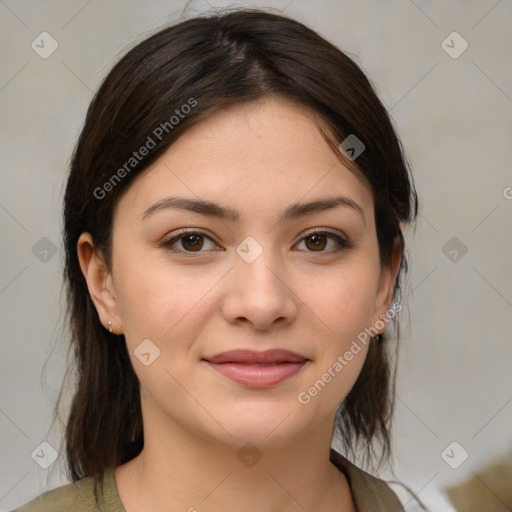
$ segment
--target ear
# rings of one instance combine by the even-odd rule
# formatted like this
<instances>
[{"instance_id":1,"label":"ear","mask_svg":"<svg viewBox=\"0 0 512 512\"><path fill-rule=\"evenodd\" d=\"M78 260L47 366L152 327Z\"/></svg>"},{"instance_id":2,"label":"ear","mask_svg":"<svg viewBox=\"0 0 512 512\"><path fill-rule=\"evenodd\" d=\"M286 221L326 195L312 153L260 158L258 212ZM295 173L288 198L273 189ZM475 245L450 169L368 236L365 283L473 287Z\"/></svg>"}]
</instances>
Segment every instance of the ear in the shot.
<instances>
[{"instance_id":1,"label":"ear","mask_svg":"<svg viewBox=\"0 0 512 512\"><path fill-rule=\"evenodd\" d=\"M390 309L393 298L394 287L400 266L402 249L402 244L399 236L396 236L394 242L391 258L390 266L382 269L380 275L376 298L376 303L373 321L374 326L378 320L384 321L387 325L387 319L386 312ZM386 327L380 331L383 333Z\"/></svg>"},{"instance_id":2,"label":"ear","mask_svg":"<svg viewBox=\"0 0 512 512\"><path fill-rule=\"evenodd\" d=\"M112 333L118 334L122 334L122 327L119 320L115 289L111 273L109 273L106 265L101 254L96 250L90 233L82 233L77 243L77 249L80 266L88 287L89 293L98 313L101 322L106 329L110 329L108 322L112 322Z\"/></svg>"}]
</instances>

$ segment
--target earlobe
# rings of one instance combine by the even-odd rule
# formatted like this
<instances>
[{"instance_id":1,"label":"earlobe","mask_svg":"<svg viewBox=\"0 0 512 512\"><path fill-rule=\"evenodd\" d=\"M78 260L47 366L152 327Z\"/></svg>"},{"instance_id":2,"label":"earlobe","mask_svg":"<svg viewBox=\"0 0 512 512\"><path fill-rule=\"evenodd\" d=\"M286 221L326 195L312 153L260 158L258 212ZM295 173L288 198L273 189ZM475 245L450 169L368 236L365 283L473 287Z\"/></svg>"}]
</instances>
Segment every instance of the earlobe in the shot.
<instances>
[{"instance_id":1,"label":"earlobe","mask_svg":"<svg viewBox=\"0 0 512 512\"><path fill-rule=\"evenodd\" d=\"M77 243L77 251L81 270L87 283L89 293L97 311L101 322L109 331L119 335L122 330L120 323L117 319L118 314L115 290L113 283L112 276L107 267L100 252L95 248L92 236L88 233L82 233Z\"/></svg>"}]
</instances>

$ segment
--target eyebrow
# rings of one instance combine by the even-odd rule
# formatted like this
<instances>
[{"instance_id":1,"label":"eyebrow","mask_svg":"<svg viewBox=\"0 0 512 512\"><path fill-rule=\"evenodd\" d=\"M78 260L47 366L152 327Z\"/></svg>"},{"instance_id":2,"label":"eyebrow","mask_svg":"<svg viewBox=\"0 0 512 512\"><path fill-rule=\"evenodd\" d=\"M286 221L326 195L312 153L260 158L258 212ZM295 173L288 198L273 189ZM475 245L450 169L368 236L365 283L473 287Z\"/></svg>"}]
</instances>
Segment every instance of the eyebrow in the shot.
<instances>
[{"instance_id":1,"label":"eyebrow","mask_svg":"<svg viewBox=\"0 0 512 512\"><path fill-rule=\"evenodd\" d=\"M225 207L211 201L178 197L167 197L158 201L146 209L142 215L142 220L144 220L158 211L171 208L177 209L181 209L212 217L233 221L237 221L240 217L240 213L236 210ZM341 207L345 207L350 208L357 212L361 215L364 224L366 227L366 222L363 210L354 200L346 197L338 196L340 197L324 198L306 203L295 203L289 206L282 214L279 223L291 219L296 219L307 215L321 212Z\"/></svg>"}]
</instances>

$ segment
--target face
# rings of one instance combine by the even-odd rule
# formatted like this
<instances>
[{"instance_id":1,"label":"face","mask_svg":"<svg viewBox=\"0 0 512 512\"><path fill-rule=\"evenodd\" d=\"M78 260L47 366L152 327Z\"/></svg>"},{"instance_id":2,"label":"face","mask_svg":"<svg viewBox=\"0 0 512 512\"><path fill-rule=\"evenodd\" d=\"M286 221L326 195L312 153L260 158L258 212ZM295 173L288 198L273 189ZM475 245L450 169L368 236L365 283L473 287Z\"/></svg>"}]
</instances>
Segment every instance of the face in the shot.
<instances>
[{"instance_id":1,"label":"face","mask_svg":"<svg viewBox=\"0 0 512 512\"><path fill-rule=\"evenodd\" d=\"M335 410L356 381L369 346L361 341L364 330L374 326L390 305L395 273L380 267L371 190L339 161L320 134L308 110L287 100L268 100L232 106L193 127L131 183L116 205L113 227L112 274L107 275L104 288L94 287L95 258L88 267L82 252L81 264L103 325L112 320L114 332L124 334L134 369L140 381L145 430L148 424L191 432L200 437L239 445L249 441L261 445L299 438L323 425L332 425ZM196 201L206 201L215 205L201 206ZM266 352L275 349L289 352Z\"/></svg>"}]
</instances>

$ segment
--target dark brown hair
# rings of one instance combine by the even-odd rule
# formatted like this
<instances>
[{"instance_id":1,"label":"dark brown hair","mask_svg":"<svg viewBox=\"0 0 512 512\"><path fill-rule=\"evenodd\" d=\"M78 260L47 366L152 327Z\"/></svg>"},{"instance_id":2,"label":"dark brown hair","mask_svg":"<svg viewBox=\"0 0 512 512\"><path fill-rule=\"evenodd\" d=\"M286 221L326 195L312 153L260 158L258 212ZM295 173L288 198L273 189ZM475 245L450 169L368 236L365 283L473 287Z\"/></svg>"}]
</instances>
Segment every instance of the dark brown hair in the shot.
<instances>
[{"instance_id":1,"label":"dark brown hair","mask_svg":"<svg viewBox=\"0 0 512 512\"><path fill-rule=\"evenodd\" d=\"M76 384L65 432L68 471L73 482L87 475L102 481L104 469L125 463L139 454L143 447L143 429L138 380L131 364L124 337L109 333L100 322L79 265L76 242L83 232L91 232L96 248L101 251L110 270L113 212L116 201L136 176L153 162L188 129L226 106L272 96L293 99L314 113L320 131L339 158L371 188L374 197L376 225L381 265L390 265L393 244L398 237L402 247L402 260L394 291L395 301L401 296L401 276L407 269L406 251L400 224L414 223L418 208L416 192L399 140L387 113L366 76L351 58L302 23L277 14L256 10L233 10L193 18L163 29L136 45L117 62L101 84L88 109L84 125L73 154L64 200L65 278ZM362 447L369 461L375 457L374 440L381 445L380 462L390 457L390 421L393 409L395 372L391 370L386 339L370 343L367 357L356 383L336 413L336 428L348 453ZM338 146L348 135L355 135L366 147L353 163ZM157 144L139 161L133 162L133 153L147 143L149 136ZM179 115L179 122L171 121L172 115ZM195 105L184 110L183 105Z\"/></svg>"}]
</instances>

